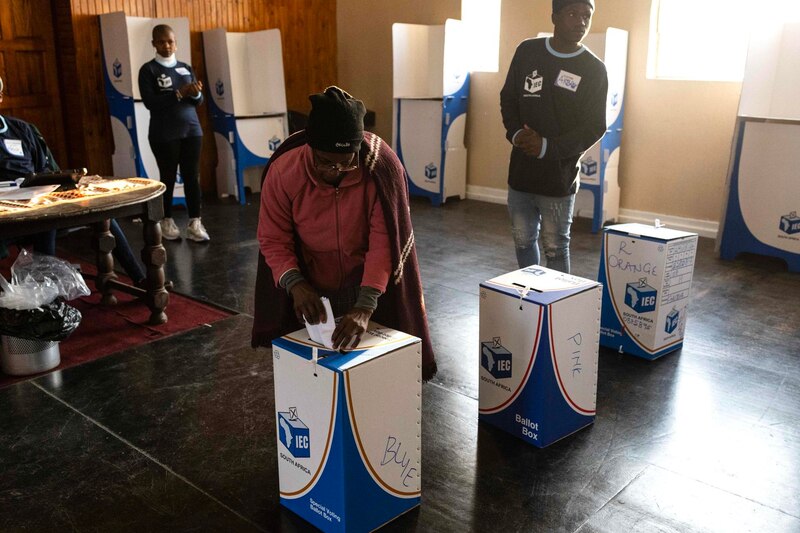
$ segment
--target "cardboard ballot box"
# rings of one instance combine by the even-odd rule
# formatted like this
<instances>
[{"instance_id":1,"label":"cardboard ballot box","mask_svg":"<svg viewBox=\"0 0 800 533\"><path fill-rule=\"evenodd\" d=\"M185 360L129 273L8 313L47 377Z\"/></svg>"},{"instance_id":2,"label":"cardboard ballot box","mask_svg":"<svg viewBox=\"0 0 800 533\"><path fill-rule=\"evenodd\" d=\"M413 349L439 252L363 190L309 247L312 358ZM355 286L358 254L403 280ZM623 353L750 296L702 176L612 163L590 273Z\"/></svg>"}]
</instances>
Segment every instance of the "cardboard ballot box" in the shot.
<instances>
[{"instance_id":1,"label":"cardboard ballot box","mask_svg":"<svg viewBox=\"0 0 800 533\"><path fill-rule=\"evenodd\" d=\"M372 323L356 349L343 354L327 350L310 340L305 329L273 340L276 421L280 495L280 503L323 531L342 532L371 531L420 504L421 483L421 344L418 338ZM313 355L315 349L319 358L315 361Z\"/></svg>"},{"instance_id":2,"label":"cardboard ballot box","mask_svg":"<svg viewBox=\"0 0 800 533\"><path fill-rule=\"evenodd\" d=\"M655 359L682 347L698 237L692 233L640 224L623 224L606 227L598 281L604 284L600 343L605 346L648 359Z\"/></svg>"},{"instance_id":3,"label":"cardboard ballot box","mask_svg":"<svg viewBox=\"0 0 800 533\"><path fill-rule=\"evenodd\" d=\"M595 417L600 315L602 288L597 282L562 273L539 266L532 266L480 283L480 323L479 418L539 447L544 447L592 423Z\"/></svg>"}]
</instances>

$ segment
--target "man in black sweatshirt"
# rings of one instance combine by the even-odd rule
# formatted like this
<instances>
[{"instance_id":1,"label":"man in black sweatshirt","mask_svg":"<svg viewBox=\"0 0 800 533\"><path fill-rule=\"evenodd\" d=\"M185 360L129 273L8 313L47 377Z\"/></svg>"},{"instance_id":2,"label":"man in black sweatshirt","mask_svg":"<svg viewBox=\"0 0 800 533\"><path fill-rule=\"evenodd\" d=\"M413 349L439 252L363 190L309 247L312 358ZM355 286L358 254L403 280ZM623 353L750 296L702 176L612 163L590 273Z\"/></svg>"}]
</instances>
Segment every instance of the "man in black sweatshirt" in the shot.
<instances>
[{"instance_id":1,"label":"man in black sweatshirt","mask_svg":"<svg viewBox=\"0 0 800 533\"><path fill-rule=\"evenodd\" d=\"M509 184L508 204L519 268L540 263L539 239L540 233L548 268L570 273L569 241L575 195L579 185L579 161L584 152L602 137L606 129L606 102L608 83L605 65L581 43L589 30L594 9L594 0L553 0L554 37L524 40L517 48L500 95L501 111L507 139L513 144L509 169Z\"/></svg>"}]
</instances>

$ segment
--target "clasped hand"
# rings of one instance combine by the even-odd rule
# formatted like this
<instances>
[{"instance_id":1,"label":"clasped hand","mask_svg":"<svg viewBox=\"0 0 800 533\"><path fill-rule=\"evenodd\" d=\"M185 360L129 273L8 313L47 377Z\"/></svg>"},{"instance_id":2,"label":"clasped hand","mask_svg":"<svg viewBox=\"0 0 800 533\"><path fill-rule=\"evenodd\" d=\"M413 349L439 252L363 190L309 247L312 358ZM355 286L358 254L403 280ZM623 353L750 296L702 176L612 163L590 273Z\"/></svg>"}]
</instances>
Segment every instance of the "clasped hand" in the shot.
<instances>
[{"instance_id":1,"label":"clasped hand","mask_svg":"<svg viewBox=\"0 0 800 533\"><path fill-rule=\"evenodd\" d=\"M201 93L203 86L200 80L193 82L182 86L178 91L182 98L188 96L193 97L197 97Z\"/></svg>"},{"instance_id":2,"label":"clasped hand","mask_svg":"<svg viewBox=\"0 0 800 533\"><path fill-rule=\"evenodd\" d=\"M526 155L539 157L541 151L543 142L542 137L539 133L525 125L523 129L516 136L514 140L516 146L522 150Z\"/></svg>"},{"instance_id":3,"label":"clasped hand","mask_svg":"<svg viewBox=\"0 0 800 533\"><path fill-rule=\"evenodd\" d=\"M332 341L334 349L341 350L354 348L361 342L361 337L366 330L372 314L371 310L354 307L341 318L332 335ZM306 281L301 281L291 288L291 292L295 314L298 320L302 323L304 319L310 324L316 324L326 321L327 317L324 307L316 290Z\"/></svg>"}]
</instances>

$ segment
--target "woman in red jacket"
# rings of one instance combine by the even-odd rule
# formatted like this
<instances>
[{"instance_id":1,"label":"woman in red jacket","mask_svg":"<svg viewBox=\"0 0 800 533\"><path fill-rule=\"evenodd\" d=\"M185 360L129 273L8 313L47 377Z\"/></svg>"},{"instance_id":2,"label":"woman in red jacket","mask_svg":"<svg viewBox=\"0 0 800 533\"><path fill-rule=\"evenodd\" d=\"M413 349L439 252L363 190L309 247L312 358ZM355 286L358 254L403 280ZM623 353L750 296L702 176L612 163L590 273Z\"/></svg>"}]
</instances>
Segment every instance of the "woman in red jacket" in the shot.
<instances>
[{"instance_id":1,"label":"woman in red jacket","mask_svg":"<svg viewBox=\"0 0 800 533\"><path fill-rule=\"evenodd\" d=\"M357 345L373 314L384 325L416 335L423 340L423 377L428 380L435 372L410 221L405 178L402 166L394 153L379 137L363 131L364 104L337 87L329 87L325 92L310 96L312 107L306 130L288 138L268 164L262 189L258 236L261 253L257 286L253 344L260 345L302 323L303 316L312 324L326 319L320 296L329 297L334 315L343 317L333 333L333 346L340 349ZM282 313L280 303L273 300L282 294L290 298L293 313Z\"/></svg>"}]
</instances>

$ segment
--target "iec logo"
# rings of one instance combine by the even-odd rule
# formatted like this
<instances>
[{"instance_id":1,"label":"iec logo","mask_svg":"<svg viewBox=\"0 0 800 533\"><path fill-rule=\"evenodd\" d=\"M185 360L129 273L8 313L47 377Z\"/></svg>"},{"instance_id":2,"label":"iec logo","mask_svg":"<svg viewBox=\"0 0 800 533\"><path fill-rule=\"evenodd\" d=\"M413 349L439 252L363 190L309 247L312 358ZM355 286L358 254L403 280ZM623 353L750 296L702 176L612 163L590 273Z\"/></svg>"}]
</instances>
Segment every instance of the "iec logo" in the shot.
<instances>
[{"instance_id":1,"label":"iec logo","mask_svg":"<svg viewBox=\"0 0 800 533\"><path fill-rule=\"evenodd\" d=\"M634 282L626 284L625 300L625 304L638 313L642 313L654 311L656 307L657 290L647 284L647 278L641 278L638 282Z\"/></svg>"},{"instance_id":2,"label":"iec logo","mask_svg":"<svg viewBox=\"0 0 800 533\"><path fill-rule=\"evenodd\" d=\"M492 341L481 342L481 366L487 370L495 379L502 379L512 377L512 353L502 346L500 337L494 337Z\"/></svg>"},{"instance_id":3,"label":"iec logo","mask_svg":"<svg viewBox=\"0 0 800 533\"><path fill-rule=\"evenodd\" d=\"M156 80L159 87L163 89L167 89L172 87L173 85L172 79L165 74L162 73Z\"/></svg>"},{"instance_id":4,"label":"iec logo","mask_svg":"<svg viewBox=\"0 0 800 533\"><path fill-rule=\"evenodd\" d=\"M221 79L218 79L215 85L215 89L218 96L223 96L225 92L224 84Z\"/></svg>"},{"instance_id":5,"label":"iec logo","mask_svg":"<svg viewBox=\"0 0 800 533\"><path fill-rule=\"evenodd\" d=\"M619 94L618 92L613 94L611 102L612 106L612 107L616 107L618 105L619 101Z\"/></svg>"},{"instance_id":6,"label":"iec logo","mask_svg":"<svg viewBox=\"0 0 800 533\"><path fill-rule=\"evenodd\" d=\"M426 165L424 170L426 179L432 180L436 178L437 176L437 168L435 164L431 162L427 165Z\"/></svg>"},{"instance_id":7,"label":"iec logo","mask_svg":"<svg viewBox=\"0 0 800 533\"><path fill-rule=\"evenodd\" d=\"M794 211L789 214L782 216L780 222L780 228L784 233L789 234L793 234L800 233L800 217L796 214L798 213Z\"/></svg>"},{"instance_id":8,"label":"iec logo","mask_svg":"<svg viewBox=\"0 0 800 533\"><path fill-rule=\"evenodd\" d=\"M591 176L597 173L598 163L593 160L590 155L585 161L581 161L581 172L587 176Z\"/></svg>"},{"instance_id":9,"label":"iec logo","mask_svg":"<svg viewBox=\"0 0 800 533\"><path fill-rule=\"evenodd\" d=\"M281 139L276 136L273 136L270 140L269 138L268 144L269 150L274 152L278 148L282 141Z\"/></svg>"},{"instance_id":10,"label":"iec logo","mask_svg":"<svg viewBox=\"0 0 800 533\"><path fill-rule=\"evenodd\" d=\"M537 70L534 70L531 75L526 77L524 85L524 90L529 93L534 94L538 92L542 89L543 85L543 79L541 76L537 76L538 72Z\"/></svg>"},{"instance_id":11,"label":"iec logo","mask_svg":"<svg viewBox=\"0 0 800 533\"><path fill-rule=\"evenodd\" d=\"M290 407L288 412L278 412L278 422L279 440L291 454L294 458L306 458L310 457L310 440L309 429L297 416L297 411L296 407Z\"/></svg>"},{"instance_id":12,"label":"iec logo","mask_svg":"<svg viewBox=\"0 0 800 533\"><path fill-rule=\"evenodd\" d=\"M677 309L673 308L671 312L666 316L665 332L669 334L674 332L677 328L679 321L680 314Z\"/></svg>"},{"instance_id":13,"label":"iec logo","mask_svg":"<svg viewBox=\"0 0 800 533\"><path fill-rule=\"evenodd\" d=\"M118 58L115 58L115 60L113 64L112 63L113 73L114 77L119 78L122 76L122 65Z\"/></svg>"}]
</instances>

